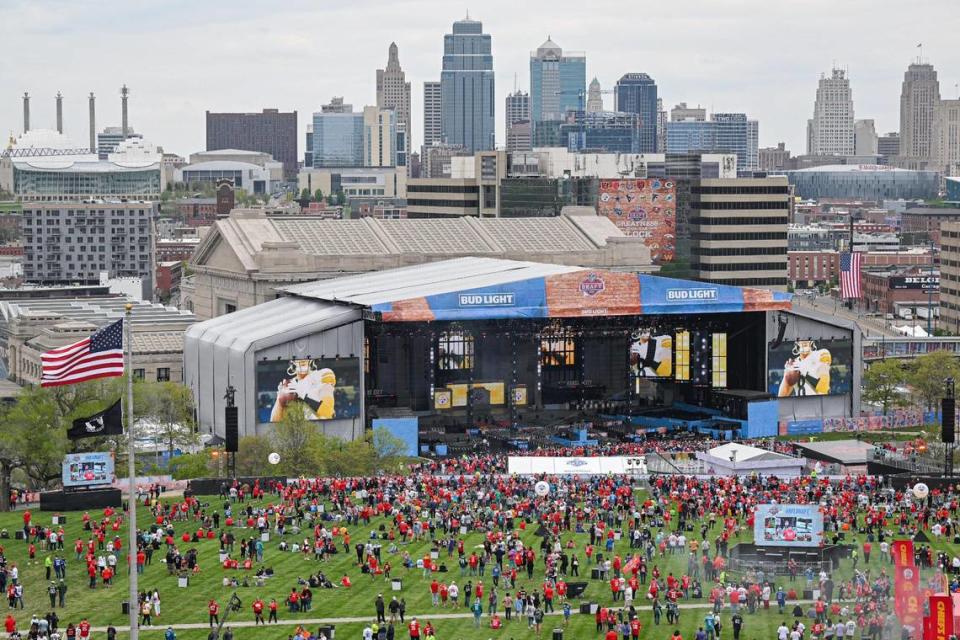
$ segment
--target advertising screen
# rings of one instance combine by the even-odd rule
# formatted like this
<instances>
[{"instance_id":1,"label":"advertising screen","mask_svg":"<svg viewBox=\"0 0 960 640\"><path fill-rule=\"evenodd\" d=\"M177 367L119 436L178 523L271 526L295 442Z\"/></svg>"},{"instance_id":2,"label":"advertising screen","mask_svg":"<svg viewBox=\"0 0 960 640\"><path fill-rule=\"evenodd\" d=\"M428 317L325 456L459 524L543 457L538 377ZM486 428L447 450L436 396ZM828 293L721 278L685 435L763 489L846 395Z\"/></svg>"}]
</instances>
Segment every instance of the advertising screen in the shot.
<instances>
[{"instance_id":1,"label":"advertising screen","mask_svg":"<svg viewBox=\"0 0 960 640\"><path fill-rule=\"evenodd\" d=\"M260 423L279 422L288 410L301 411L310 420L348 419L358 417L360 404L360 367L358 358L341 358L337 359L301 359L262 361L256 364L257 396L257 418Z\"/></svg>"},{"instance_id":2,"label":"advertising screen","mask_svg":"<svg viewBox=\"0 0 960 640\"><path fill-rule=\"evenodd\" d=\"M62 483L64 487L86 487L109 484L113 482L115 474L115 464L113 452L89 452L87 453L69 454L65 456L62 466Z\"/></svg>"},{"instance_id":3,"label":"advertising screen","mask_svg":"<svg viewBox=\"0 0 960 640\"><path fill-rule=\"evenodd\" d=\"M778 397L838 395L850 392L852 383L852 340L832 339L820 340L804 339L792 341L788 340L777 346L771 343L768 352L768 392Z\"/></svg>"},{"instance_id":4,"label":"advertising screen","mask_svg":"<svg viewBox=\"0 0 960 640\"><path fill-rule=\"evenodd\" d=\"M641 237L651 252L651 257L655 263L671 262L674 258L676 239L676 183L669 178L600 180L598 210L599 214L608 218L627 236Z\"/></svg>"},{"instance_id":5,"label":"advertising screen","mask_svg":"<svg viewBox=\"0 0 960 640\"><path fill-rule=\"evenodd\" d=\"M823 517L819 510L819 505L761 504L756 507L754 525L755 544L759 546L784 546L815 547L820 544L823 532Z\"/></svg>"},{"instance_id":6,"label":"advertising screen","mask_svg":"<svg viewBox=\"0 0 960 640\"><path fill-rule=\"evenodd\" d=\"M673 374L673 337L669 334L655 335L661 333L648 327L641 327L632 332L630 347L630 367L631 375L635 377L652 378L670 378Z\"/></svg>"}]
</instances>

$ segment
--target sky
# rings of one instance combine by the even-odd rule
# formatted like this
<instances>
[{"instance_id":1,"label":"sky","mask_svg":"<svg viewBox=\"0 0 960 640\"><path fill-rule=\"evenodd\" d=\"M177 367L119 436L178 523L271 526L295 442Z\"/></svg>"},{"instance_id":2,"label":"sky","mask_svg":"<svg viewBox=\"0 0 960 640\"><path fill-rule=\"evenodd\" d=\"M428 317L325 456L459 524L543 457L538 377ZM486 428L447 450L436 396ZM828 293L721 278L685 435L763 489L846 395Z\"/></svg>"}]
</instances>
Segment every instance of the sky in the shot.
<instances>
[{"instance_id":1,"label":"sky","mask_svg":"<svg viewBox=\"0 0 960 640\"><path fill-rule=\"evenodd\" d=\"M676 4L643 0L488 0L473 5L447 0L285 0L276 3L259 0L0 0L0 39L5 45L0 61L0 133L22 132L22 94L31 93L31 128L55 128L55 93L64 93L64 132L83 147L88 139L87 95L97 94L97 128L120 125L120 86L129 85L130 126L167 151L186 156L205 147L205 111L259 111L266 106L299 113L299 155L311 113L337 95L358 108L375 102L375 71L385 66L390 42L395 41L412 90L413 148L422 142L422 82L439 79L444 34L468 12L492 36L497 102L497 143L504 143L503 100L516 87L529 89L529 54L549 36L564 49L587 52L587 82L595 76L607 90L626 72L646 72L655 79L667 110L680 101L717 111L744 112L759 121L760 147L783 141L794 154L804 153L806 120L811 116L818 77L835 65L849 70L857 118L874 118L878 134L899 129L899 94L905 68L919 53L938 70L942 97L958 98L960 47L955 45L960 6L953 0L686 0ZM605 108L613 109L613 95L605 95Z\"/></svg>"}]
</instances>

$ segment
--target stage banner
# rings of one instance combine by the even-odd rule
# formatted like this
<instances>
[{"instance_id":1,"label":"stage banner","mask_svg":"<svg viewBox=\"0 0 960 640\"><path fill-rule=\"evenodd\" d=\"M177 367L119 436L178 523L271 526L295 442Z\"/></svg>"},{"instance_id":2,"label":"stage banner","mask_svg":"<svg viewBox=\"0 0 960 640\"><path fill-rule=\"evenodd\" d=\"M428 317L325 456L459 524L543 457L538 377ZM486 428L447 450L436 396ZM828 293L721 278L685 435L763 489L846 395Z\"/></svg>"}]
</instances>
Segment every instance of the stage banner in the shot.
<instances>
[{"instance_id":1,"label":"stage banner","mask_svg":"<svg viewBox=\"0 0 960 640\"><path fill-rule=\"evenodd\" d=\"M919 586L919 570L913 566L896 566L895 571L895 606L896 614L903 626L909 626L916 630L920 629L922 610L921 596Z\"/></svg>"},{"instance_id":2,"label":"stage banner","mask_svg":"<svg viewBox=\"0 0 960 640\"><path fill-rule=\"evenodd\" d=\"M951 595L939 594L930 597L930 620L931 634L930 638L924 640L948 640L954 632L953 605Z\"/></svg>"},{"instance_id":3,"label":"stage banner","mask_svg":"<svg viewBox=\"0 0 960 640\"><path fill-rule=\"evenodd\" d=\"M914 552L912 540L895 540L891 546L891 552L895 566L914 566Z\"/></svg>"},{"instance_id":4,"label":"stage banner","mask_svg":"<svg viewBox=\"0 0 960 640\"><path fill-rule=\"evenodd\" d=\"M619 474L643 475L647 473L645 456L562 457L534 456L509 456L508 461L508 473L512 475L534 475L539 474L562 475L596 475Z\"/></svg>"}]
</instances>

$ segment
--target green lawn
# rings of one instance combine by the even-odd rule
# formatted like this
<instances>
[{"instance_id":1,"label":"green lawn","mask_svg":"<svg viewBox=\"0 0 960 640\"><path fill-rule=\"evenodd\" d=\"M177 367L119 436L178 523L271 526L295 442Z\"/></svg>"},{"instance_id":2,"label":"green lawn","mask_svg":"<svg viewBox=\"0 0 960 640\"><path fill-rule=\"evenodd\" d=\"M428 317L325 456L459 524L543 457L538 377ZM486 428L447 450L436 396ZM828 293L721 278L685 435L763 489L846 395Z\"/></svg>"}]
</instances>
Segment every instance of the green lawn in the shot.
<instances>
[{"instance_id":1,"label":"green lawn","mask_svg":"<svg viewBox=\"0 0 960 640\"><path fill-rule=\"evenodd\" d=\"M383 558L394 566L393 576L403 578L403 591L394 594L385 580L362 575L355 565L356 553L340 553L325 563L297 554L279 552L276 535L266 546L264 565L273 567L277 575L263 588L237 588L244 607L231 621L253 621L250 603L257 595L268 601L272 597L281 602L280 624L269 628L235 628L235 639L285 639L293 632L297 619L374 617L373 601L378 593L405 597L408 617L416 614L422 621L441 611L430 606L429 584L417 571L400 569L400 553L391 558L383 546ZM186 589L178 588L176 577L167 576L162 549L140 579L140 588L159 589L163 610L154 630L143 630L144 637L159 638L167 624L206 623L206 601L213 596L224 606L234 589L222 586L223 575L242 575L242 571L226 571L219 565L217 540L205 540L194 544L178 542L183 550L196 547L202 569ZM57 610L62 626L86 616L95 627L127 624L120 605L127 595L127 578L122 571L111 588L88 589L84 562L75 558L73 542L82 535L81 513L69 513L64 553L67 560L68 582L67 607ZM12 532L22 526L22 512L0 514L0 527L9 530L11 539L2 541L8 562L20 566L26 609L15 614L23 630L33 613L44 615L49 609L43 563L44 553L39 551L36 564L27 564L26 543L12 539ZM350 589L315 589L312 612L290 615L282 603L298 578L321 570L334 582L347 572L355 585ZM535 638L535 633L527 630L525 621L508 624L498 631L490 629L485 615L482 629L474 631L472 619L435 620L438 639ZM782 619L774 610L746 617L743 640L770 639ZM648 603L640 598L634 602L640 612L645 631L642 637L668 638L673 629L666 626L653 627ZM573 620L565 637L597 637L592 616L579 616L575 605ZM680 629L686 640L691 640L707 609L682 610ZM680 554L653 559L665 577L670 570L679 576L686 571L686 557ZM609 585L596 580L589 585L583 599L606 604L610 602ZM361 638L362 622L337 624L337 638ZM368 526L350 528L354 545L387 520L378 518ZM529 590L538 588L542 581L542 561L539 554L533 581L520 580L518 585ZM455 556L445 561L453 573L439 574L456 580L461 587L471 578L461 578ZM590 575L582 551L587 535L574 536L583 574ZM181 640L206 639L207 631L182 629L177 634ZM413 558L421 557L429 550L427 541L406 546ZM528 526L521 537L538 550L540 541L533 533L535 526ZM543 636L550 638L550 630L561 625L561 618L547 618ZM33 510L34 523L49 524L52 514ZM466 536L466 549L481 544L480 533ZM723 612L724 637L732 638L728 611ZM625 539L617 543L616 551L625 556L630 550ZM176 525L177 534L197 528L195 523ZM138 510L139 523L151 522L146 509ZM235 528L237 538L253 534L252 530ZM199 498L215 507L221 502L215 497ZM953 545L939 542L936 546L957 553ZM841 575L850 575L849 560L841 567ZM492 584L489 572L483 580L488 592ZM397 628L397 638L407 638L406 629ZM740 538L749 542L753 535L746 531ZM802 578L795 585L799 592ZM880 569L875 558L873 568Z\"/></svg>"}]
</instances>

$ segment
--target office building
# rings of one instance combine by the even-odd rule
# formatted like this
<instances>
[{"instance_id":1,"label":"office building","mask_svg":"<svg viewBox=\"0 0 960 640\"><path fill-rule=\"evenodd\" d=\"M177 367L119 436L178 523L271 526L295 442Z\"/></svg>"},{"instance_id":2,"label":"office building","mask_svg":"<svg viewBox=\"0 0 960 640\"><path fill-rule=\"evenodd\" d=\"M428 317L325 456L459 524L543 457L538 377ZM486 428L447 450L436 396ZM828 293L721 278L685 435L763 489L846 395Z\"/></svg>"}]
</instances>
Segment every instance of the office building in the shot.
<instances>
[{"instance_id":1,"label":"office building","mask_svg":"<svg viewBox=\"0 0 960 640\"><path fill-rule=\"evenodd\" d=\"M785 148L785 142L779 142L776 147L769 147L758 149L758 155L759 169L762 171L781 171L790 167L791 157L791 152Z\"/></svg>"},{"instance_id":2,"label":"office building","mask_svg":"<svg viewBox=\"0 0 960 640\"><path fill-rule=\"evenodd\" d=\"M785 288L787 284L787 231L790 203L790 186L785 176L757 179L703 179L692 181L689 224L691 248L691 268L697 279L702 281L734 285L755 285L778 289Z\"/></svg>"},{"instance_id":3,"label":"office building","mask_svg":"<svg viewBox=\"0 0 960 640\"><path fill-rule=\"evenodd\" d=\"M458 156L468 156L472 155L460 145L453 145L436 143L432 145L424 147L421 162L421 167L420 178L439 178L451 176L451 158Z\"/></svg>"},{"instance_id":4,"label":"office building","mask_svg":"<svg viewBox=\"0 0 960 640\"><path fill-rule=\"evenodd\" d=\"M511 152L516 151L527 151L531 149L532 139L532 125L530 115L530 95L518 90L506 97L505 105L506 109L505 115L507 150Z\"/></svg>"},{"instance_id":5,"label":"office building","mask_svg":"<svg viewBox=\"0 0 960 640\"><path fill-rule=\"evenodd\" d=\"M495 148L495 99L493 61L490 35L483 33L482 22L467 18L453 23L452 32L444 36L444 51L441 75L441 87L442 135L445 142L460 145L470 151L489 150Z\"/></svg>"},{"instance_id":6,"label":"office building","mask_svg":"<svg viewBox=\"0 0 960 640\"><path fill-rule=\"evenodd\" d=\"M639 114L640 118L640 153L654 153L658 151L656 133L658 113L657 104L657 86L654 80L646 73L627 73L619 79L615 88L615 111Z\"/></svg>"},{"instance_id":7,"label":"office building","mask_svg":"<svg viewBox=\"0 0 960 640\"><path fill-rule=\"evenodd\" d=\"M364 157L364 113L354 112L352 105L344 103L342 98L334 98L331 103L322 107L320 113L313 113L313 141L312 166L316 168L335 167L358 167L363 165Z\"/></svg>"},{"instance_id":8,"label":"office building","mask_svg":"<svg viewBox=\"0 0 960 640\"><path fill-rule=\"evenodd\" d=\"M297 112L281 112L277 109L263 109L262 113L222 113L206 112L206 149L210 151L224 149L238 149L268 153L276 160L283 163L285 179L291 180L295 178L298 168L298 153Z\"/></svg>"},{"instance_id":9,"label":"office building","mask_svg":"<svg viewBox=\"0 0 960 640\"><path fill-rule=\"evenodd\" d=\"M107 160L109 154L115 152L120 143L129 138L137 138L142 139L142 135L128 128L128 133L124 135L121 127L106 127L103 131L96 134L97 144L97 153L100 160Z\"/></svg>"},{"instance_id":10,"label":"office building","mask_svg":"<svg viewBox=\"0 0 960 640\"><path fill-rule=\"evenodd\" d=\"M933 155L933 165L931 169L937 171L943 176L960 176L960 99L956 100L939 100L935 109L932 147Z\"/></svg>"},{"instance_id":11,"label":"office building","mask_svg":"<svg viewBox=\"0 0 960 640\"><path fill-rule=\"evenodd\" d=\"M668 114L668 112L664 109L662 97L658 97L657 102L657 116L656 139L656 148L661 151L666 149Z\"/></svg>"},{"instance_id":12,"label":"office building","mask_svg":"<svg viewBox=\"0 0 960 640\"><path fill-rule=\"evenodd\" d=\"M282 180L283 173L282 166L277 163L279 170L269 166L265 167L249 162L230 160L209 160L186 165L175 172L175 181L192 189L205 185L215 186L223 181L229 182L234 188L243 190L249 193L261 195L272 193Z\"/></svg>"},{"instance_id":13,"label":"office building","mask_svg":"<svg viewBox=\"0 0 960 640\"><path fill-rule=\"evenodd\" d=\"M442 94L440 82L424 82L424 103L423 110L424 120L423 124L424 138L424 147L443 142L442 127Z\"/></svg>"},{"instance_id":14,"label":"office building","mask_svg":"<svg viewBox=\"0 0 960 640\"><path fill-rule=\"evenodd\" d=\"M897 165L909 169L925 169L932 162L934 114L935 108L940 99L939 84L936 71L932 65L918 61L909 65L904 75L900 101L900 157Z\"/></svg>"},{"instance_id":15,"label":"office building","mask_svg":"<svg viewBox=\"0 0 960 640\"><path fill-rule=\"evenodd\" d=\"M384 109L393 109L396 114L397 129L403 132L405 136L402 152L404 157L410 154L410 138L412 133L411 122L411 84L405 80L405 73L399 64L398 49L396 43L391 43L388 52L388 62L385 69L379 69L376 73L377 107Z\"/></svg>"},{"instance_id":16,"label":"office building","mask_svg":"<svg viewBox=\"0 0 960 640\"><path fill-rule=\"evenodd\" d=\"M878 155L878 137L875 127L875 123L873 119L859 119L855 121L854 130L854 137L855 155L859 156Z\"/></svg>"},{"instance_id":17,"label":"office building","mask_svg":"<svg viewBox=\"0 0 960 640\"><path fill-rule=\"evenodd\" d=\"M845 70L834 68L829 77L821 74L816 95L813 118L808 120L807 133L807 155L817 155L852 156L855 151L854 120L854 108L851 88Z\"/></svg>"},{"instance_id":18,"label":"office building","mask_svg":"<svg viewBox=\"0 0 960 640\"><path fill-rule=\"evenodd\" d=\"M939 228L940 252L940 292L939 307L940 327L955 335L960 335L960 221L942 222Z\"/></svg>"},{"instance_id":19,"label":"office building","mask_svg":"<svg viewBox=\"0 0 960 640\"><path fill-rule=\"evenodd\" d=\"M561 136L570 151L593 151L601 153L642 153L642 128L640 115L635 113L613 112L601 112L585 113L581 111L572 111L567 113L567 121L560 126Z\"/></svg>"},{"instance_id":20,"label":"office building","mask_svg":"<svg viewBox=\"0 0 960 640\"><path fill-rule=\"evenodd\" d=\"M878 137L877 152L883 159L889 160L897 157L900 153L900 138L898 132L890 132L885 135Z\"/></svg>"},{"instance_id":21,"label":"office building","mask_svg":"<svg viewBox=\"0 0 960 640\"><path fill-rule=\"evenodd\" d=\"M432 218L458 216L497 217L499 212L499 196L500 182L507 174L507 153L501 150L479 152L470 157L451 157L451 177L411 179L407 185L407 218Z\"/></svg>"},{"instance_id":22,"label":"office building","mask_svg":"<svg viewBox=\"0 0 960 640\"><path fill-rule=\"evenodd\" d=\"M847 199L874 202L901 199L927 199L936 197L938 185L937 174L931 171L915 171L883 165L830 165L785 171L798 196L805 199Z\"/></svg>"},{"instance_id":23,"label":"office building","mask_svg":"<svg viewBox=\"0 0 960 640\"><path fill-rule=\"evenodd\" d=\"M404 139L398 139L399 115L392 109L385 109L375 106L366 106L363 111L363 167L382 167L405 166L405 161L401 162L405 156L404 146L400 146Z\"/></svg>"},{"instance_id":24,"label":"office building","mask_svg":"<svg viewBox=\"0 0 960 640\"><path fill-rule=\"evenodd\" d=\"M582 52L565 52L549 38L534 52L530 56L530 118L535 129L538 122L563 120L568 110L583 111L586 87L586 58Z\"/></svg>"},{"instance_id":25,"label":"office building","mask_svg":"<svg viewBox=\"0 0 960 640\"><path fill-rule=\"evenodd\" d=\"M713 113L708 121L700 119L699 109L687 109L684 104L682 110L674 109L673 114L679 118L667 123L666 149L668 153L685 153L696 152L719 153L733 153L737 155L737 168L741 171L755 171L759 169L758 130L758 121L748 119L746 115L741 113Z\"/></svg>"},{"instance_id":26,"label":"office building","mask_svg":"<svg viewBox=\"0 0 960 640\"><path fill-rule=\"evenodd\" d=\"M670 111L670 122L683 122L687 121L702 122L706 122L706 108L700 107L688 107L687 103L681 102L673 107Z\"/></svg>"},{"instance_id":27,"label":"office building","mask_svg":"<svg viewBox=\"0 0 960 640\"><path fill-rule=\"evenodd\" d=\"M588 90L588 94L586 106L586 112L599 112L604 110L603 100L601 86L596 76L590 83Z\"/></svg>"},{"instance_id":28,"label":"office building","mask_svg":"<svg viewBox=\"0 0 960 640\"><path fill-rule=\"evenodd\" d=\"M138 201L82 203L78 202L24 203L22 225L24 248L24 278L27 282L49 284L78 283L98 283L102 272L110 278L138 277L151 283L146 290L151 292L155 265L154 222L158 212L156 203Z\"/></svg>"},{"instance_id":29,"label":"office building","mask_svg":"<svg viewBox=\"0 0 960 640\"><path fill-rule=\"evenodd\" d=\"M389 200L406 197L406 172L403 167L331 167L329 168L305 168L298 175L298 191L306 189L312 194L319 189L324 195L341 194L349 201L370 199Z\"/></svg>"}]
</instances>

